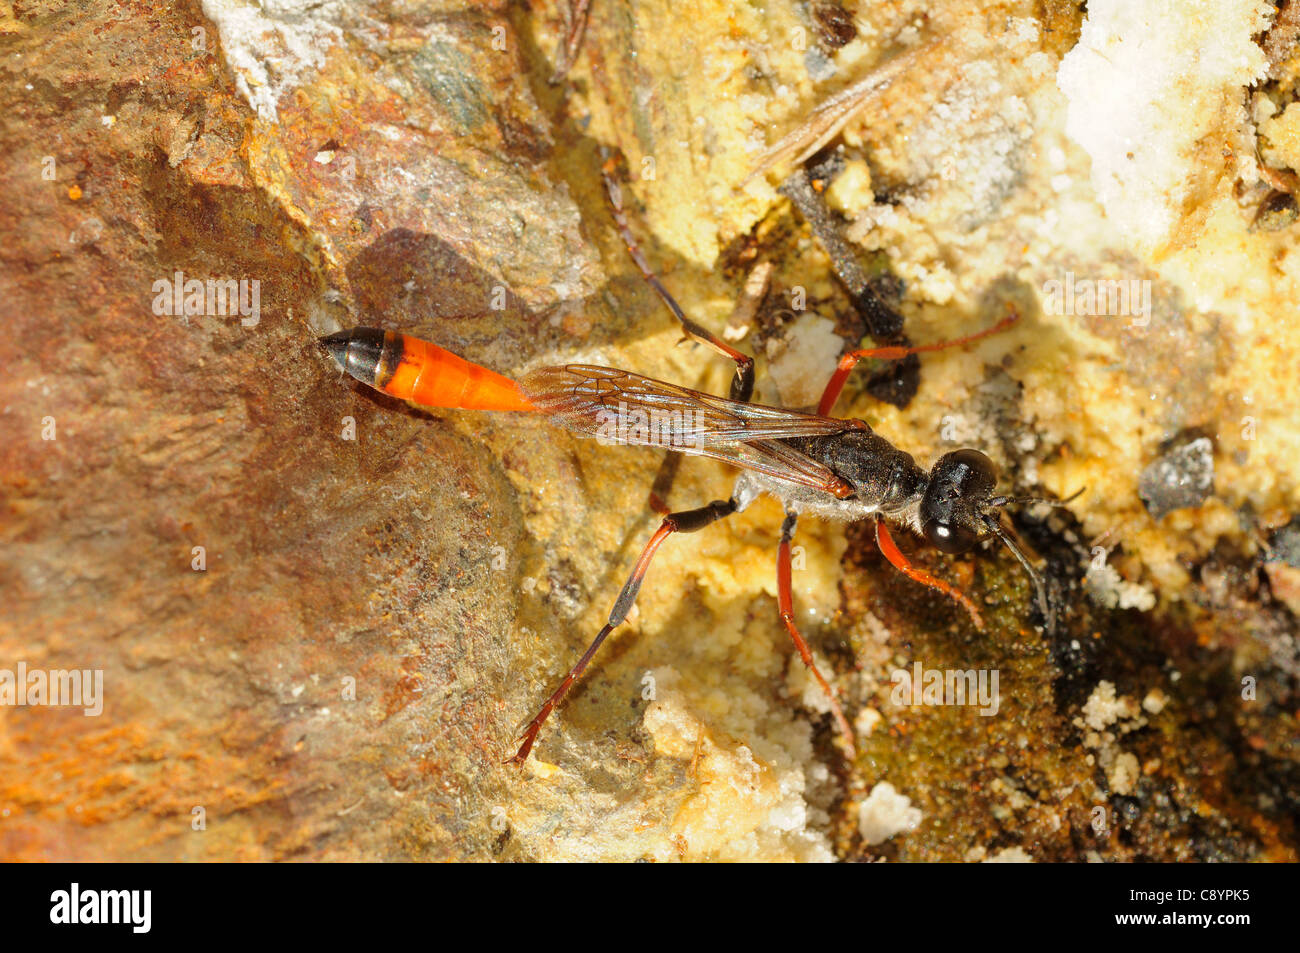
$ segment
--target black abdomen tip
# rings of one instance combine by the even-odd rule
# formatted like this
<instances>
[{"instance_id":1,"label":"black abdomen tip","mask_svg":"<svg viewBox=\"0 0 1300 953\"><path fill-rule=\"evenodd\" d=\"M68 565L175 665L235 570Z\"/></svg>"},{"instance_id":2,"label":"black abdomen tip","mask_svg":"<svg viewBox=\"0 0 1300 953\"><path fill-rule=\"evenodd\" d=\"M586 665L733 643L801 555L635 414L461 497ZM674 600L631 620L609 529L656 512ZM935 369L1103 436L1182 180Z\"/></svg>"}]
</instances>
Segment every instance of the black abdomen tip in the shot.
<instances>
[{"instance_id":1,"label":"black abdomen tip","mask_svg":"<svg viewBox=\"0 0 1300 953\"><path fill-rule=\"evenodd\" d=\"M319 343L345 372L364 383L375 386L382 361L386 335L382 329L358 327L321 337Z\"/></svg>"}]
</instances>

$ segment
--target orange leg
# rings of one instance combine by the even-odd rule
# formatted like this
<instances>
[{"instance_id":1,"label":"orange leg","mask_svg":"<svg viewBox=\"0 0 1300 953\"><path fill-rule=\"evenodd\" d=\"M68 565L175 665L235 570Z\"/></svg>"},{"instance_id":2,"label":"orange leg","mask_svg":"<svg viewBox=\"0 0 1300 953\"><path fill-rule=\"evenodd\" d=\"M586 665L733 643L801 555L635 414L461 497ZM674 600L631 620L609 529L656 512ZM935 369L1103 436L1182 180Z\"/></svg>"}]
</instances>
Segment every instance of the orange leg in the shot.
<instances>
[{"instance_id":1,"label":"orange leg","mask_svg":"<svg viewBox=\"0 0 1300 953\"><path fill-rule=\"evenodd\" d=\"M818 415L828 416L840 394L849 375L861 359L876 358L884 360L899 360L911 354L936 351L973 342L1004 330L1019 319L1019 313L1012 308L1010 314L994 325L980 332L953 340L918 346L891 346L851 351L841 357L836 370L825 388L817 410Z\"/></svg>"},{"instance_id":2,"label":"orange leg","mask_svg":"<svg viewBox=\"0 0 1300 953\"><path fill-rule=\"evenodd\" d=\"M719 354L732 360L736 365L736 371L729 392L730 399L748 402L752 396L755 380L754 359L733 347L685 314L683 310L652 270L641 251L632 233L623 208L620 187L611 175L612 163L607 163L602 173L615 225L631 257L644 278L678 320L686 336L709 347Z\"/></svg>"},{"instance_id":3,"label":"orange leg","mask_svg":"<svg viewBox=\"0 0 1300 953\"><path fill-rule=\"evenodd\" d=\"M781 617L802 659L830 700L833 715L850 753L856 753L854 735L832 688L816 667L809 648L799 631L794 618L792 598L792 574L791 543L797 518L795 514L787 514L782 526L781 538L778 550L778 603Z\"/></svg>"},{"instance_id":4,"label":"orange leg","mask_svg":"<svg viewBox=\"0 0 1300 953\"><path fill-rule=\"evenodd\" d=\"M911 579L946 595L958 602L968 611L977 629L983 632L984 624L979 610L969 598L954 586L912 565L898 548L884 522L878 518L876 522L876 538L879 549L889 562Z\"/></svg>"},{"instance_id":5,"label":"orange leg","mask_svg":"<svg viewBox=\"0 0 1300 953\"><path fill-rule=\"evenodd\" d=\"M611 631L624 621L634 604L649 566L658 548L667 537L675 532L694 532L735 512L735 500L717 501L696 509L667 515L646 545L610 613L607 621L588 648L524 730L521 746L508 763L521 764L526 760L545 721L581 675Z\"/></svg>"}]
</instances>

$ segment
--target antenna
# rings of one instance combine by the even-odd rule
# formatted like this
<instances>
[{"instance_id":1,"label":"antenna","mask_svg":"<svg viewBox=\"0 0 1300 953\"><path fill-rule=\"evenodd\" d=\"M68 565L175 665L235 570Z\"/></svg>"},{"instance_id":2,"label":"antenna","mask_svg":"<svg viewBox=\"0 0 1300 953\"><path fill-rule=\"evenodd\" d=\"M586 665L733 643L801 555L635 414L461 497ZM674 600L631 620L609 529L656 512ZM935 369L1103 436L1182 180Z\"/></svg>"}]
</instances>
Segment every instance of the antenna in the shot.
<instances>
[{"instance_id":1,"label":"antenna","mask_svg":"<svg viewBox=\"0 0 1300 953\"><path fill-rule=\"evenodd\" d=\"M1053 499L1042 497L1016 497L1004 496L992 498L987 502L986 507L1000 507L1010 504L1046 504L1053 507L1059 507L1064 506L1074 501L1086 490L1086 486L1081 488L1065 499Z\"/></svg>"},{"instance_id":2,"label":"antenna","mask_svg":"<svg viewBox=\"0 0 1300 953\"><path fill-rule=\"evenodd\" d=\"M1034 584L1038 601L1044 616L1046 628L1049 633L1054 631L1055 620L1048 601L1045 587L1041 574L1033 567L1022 549L1012 536L1004 531L999 524L998 517L992 514L984 514L983 520L990 530L1000 539L1019 561Z\"/></svg>"}]
</instances>

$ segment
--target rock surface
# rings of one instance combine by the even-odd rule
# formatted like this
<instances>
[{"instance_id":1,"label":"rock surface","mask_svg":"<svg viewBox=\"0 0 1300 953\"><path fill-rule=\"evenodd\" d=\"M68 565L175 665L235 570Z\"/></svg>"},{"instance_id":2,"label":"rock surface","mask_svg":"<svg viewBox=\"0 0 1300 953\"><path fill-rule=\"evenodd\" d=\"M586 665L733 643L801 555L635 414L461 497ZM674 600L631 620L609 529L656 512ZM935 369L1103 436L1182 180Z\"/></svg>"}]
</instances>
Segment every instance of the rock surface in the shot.
<instances>
[{"instance_id":1,"label":"rock surface","mask_svg":"<svg viewBox=\"0 0 1300 953\"><path fill-rule=\"evenodd\" d=\"M1298 171L1285 165L1300 62L1292 39L1251 35L1259 4L1227 3L1225 52L1260 43L1267 76L1217 71L1195 95L1159 104L1171 128L1214 128L1217 143L1261 143L1197 180L1174 242L1154 251L1129 240L1093 186L1102 153L1068 116L1086 83L1057 82L1063 56L1111 29L1140 30L1142 17L1062 2L864 4L850 42L828 41L802 4L701 3L687 25L668 0L593 5L585 46L565 84L548 85L564 17L553 5L204 2L169 7L16 5L0 17L0 236L0 312L11 343L0 384L0 667L102 670L104 710L0 706L0 855L6 859L596 859L1295 860L1300 842L1300 677L1294 568L1280 540L1300 503L1294 376L1300 275L1294 227L1251 228L1257 209ZM958 608L891 571L864 526L799 525L795 609L862 737L847 763L776 614L774 557L782 511L770 501L660 551L634 615L548 726L524 769L503 765L515 733L594 634L656 518L645 505L656 453L583 442L526 416L417 411L340 380L314 338L356 324L401 328L507 374L562 360L604 363L723 393L731 366L689 345L633 268L612 229L598 171L613 156L645 253L692 316L737 338L788 392L834 333L855 347L868 329L807 223L778 190L790 163L740 188L768 148L820 103L905 50L918 59L845 124L812 179L868 273L919 344L974 332L1018 306L1020 324L968 348L922 355L916 395L898 407L870 400L866 369L838 404L926 462L960 445L993 457L1008 493L1082 495L1063 510L1016 512L1017 526L1044 561L1061 624L1044 632L1017 562L993 547L945 558L904 537L914 559L977 597L990 624L978 634ZM1200 435L1212 452L1212 493L1168 513L1147 512L1140 477L1184 434ZM999 675L998 711L899 699L897 675L922 669ZM256 311L165 313L176 278L258 281ZM668 501L680 509L728 494L731 477L718 464L687 460ZM1122 188L1149 180L1175 143L1152 143ZM760 263L770 289L743 315L732 306Z\"/></svg>"}]
</instances>

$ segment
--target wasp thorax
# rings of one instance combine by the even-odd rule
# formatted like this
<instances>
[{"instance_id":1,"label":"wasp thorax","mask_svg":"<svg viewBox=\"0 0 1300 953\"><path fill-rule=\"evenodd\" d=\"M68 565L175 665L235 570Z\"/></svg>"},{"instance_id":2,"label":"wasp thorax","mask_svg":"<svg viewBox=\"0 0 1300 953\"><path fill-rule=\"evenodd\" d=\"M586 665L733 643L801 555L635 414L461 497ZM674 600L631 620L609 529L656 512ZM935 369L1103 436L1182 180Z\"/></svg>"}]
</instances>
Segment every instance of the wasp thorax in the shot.
<instances>
[{"instance_id":1,"label":"wasp thorax","mask_svg":"<svg viewBox=\"0 0 1300 953\"><path fill-rule=\"evenodd\" d=\"M964 552L973 546L980 536L982 527L981 516L997 482L997 470L987 456L973 449L963 449L942 456L932 468L919 511L922 530L928 541L944 553L953 554Z\"/></svg>"}]
</instances>

